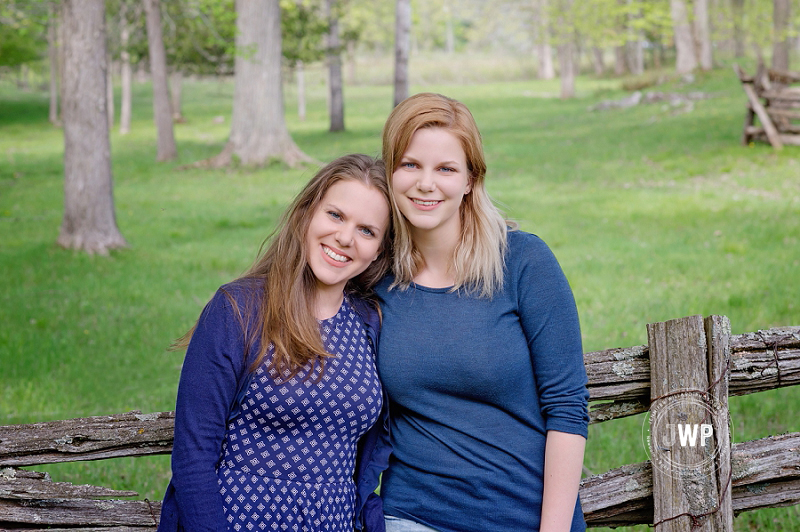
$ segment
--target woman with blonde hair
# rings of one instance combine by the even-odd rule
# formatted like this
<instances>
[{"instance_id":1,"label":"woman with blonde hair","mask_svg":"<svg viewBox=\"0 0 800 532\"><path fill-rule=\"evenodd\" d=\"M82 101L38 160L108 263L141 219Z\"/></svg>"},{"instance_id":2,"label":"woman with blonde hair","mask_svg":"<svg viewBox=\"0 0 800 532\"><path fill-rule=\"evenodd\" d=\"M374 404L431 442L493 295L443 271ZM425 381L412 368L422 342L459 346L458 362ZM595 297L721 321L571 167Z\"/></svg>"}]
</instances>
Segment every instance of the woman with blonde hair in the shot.
<instances>
[{"instance_id":1,"label":"woman with blonde hair","mask_svg":"<svg viewBox=\"0 0 800 532\"><path fill-rule=\"evenodd\" d=\"M389 267L391 235L389 195L383 162L364 155L347 155L332 162L320 170L290 205L267 249L244 276L220 288L180 344L188 345L178 388L171 480L163 502L159 532L264 530L329 531L383 530L383 515L375 491L388 451L376 447L384 432L386 410L374 358L379 321L378 307L370 299L371 288Z\"/></svg>"},{"instance_id":2,"label":"woman with blonde hair","mask_svg":"<svg viewBox=\"0 0 800 532\"><path fill-rule=\"evenodd\" d=\"M509 228L485 189L486 168L479 131L469 110L462 103L438 94L422 93L401 102L390 115L383 130L383 155L389 179L395 224L393 272L377 285L384 321L379 343L378 370L390 401L390 436L393 452L381 487L387 531L487 531L534 530L549 531L584 530L585 525L577 496L588 424L586 379L577 311L569 284L550 249L538 236Z\"/></svg>"}]
</instances>

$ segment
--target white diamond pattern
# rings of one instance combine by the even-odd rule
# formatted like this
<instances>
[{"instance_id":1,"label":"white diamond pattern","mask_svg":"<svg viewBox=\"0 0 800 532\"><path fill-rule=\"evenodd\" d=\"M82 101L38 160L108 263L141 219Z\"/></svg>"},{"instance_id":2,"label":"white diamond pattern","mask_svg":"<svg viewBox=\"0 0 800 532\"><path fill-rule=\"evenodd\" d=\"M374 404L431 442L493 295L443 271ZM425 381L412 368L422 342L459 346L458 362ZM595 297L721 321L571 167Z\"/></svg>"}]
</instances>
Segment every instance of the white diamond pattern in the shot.
<instances>
[{"instance_id":1,"label":"white diamond pattern","mask_svg":"<svg viewBox=\"0 0 800 532\"><path fill-rule=\"evenodd\" d=\"M375 366L374 355L362 322L346 299L336 316L321 322L323 344L334 356L325 359L325 373L320 380L314 375L306 379L310 366L287 381L288 372L280 379L266 370L266 363L259 368L241 405L239 415L229 423L218 468L219 486L229 530L238 532L263 530L308 532L315 531L352 532L355 488L353 479L357 441L377 420L382 404L381 389Z\"/></svg>"}]
</instances>

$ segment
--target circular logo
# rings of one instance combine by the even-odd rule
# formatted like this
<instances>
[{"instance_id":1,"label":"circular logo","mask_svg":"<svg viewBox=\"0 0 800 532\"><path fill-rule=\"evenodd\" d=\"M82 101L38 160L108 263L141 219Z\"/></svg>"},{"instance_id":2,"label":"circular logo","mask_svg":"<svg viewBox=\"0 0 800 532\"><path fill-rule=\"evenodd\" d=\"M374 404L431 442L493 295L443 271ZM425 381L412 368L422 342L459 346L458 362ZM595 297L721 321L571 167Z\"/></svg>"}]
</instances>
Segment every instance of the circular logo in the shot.
<instances>
[{"instance_id":1,"label":"circular logo","mask_svg":"<svg viewBox=\"0 0 800 532\"><path fill-rule=\"evenodd\" d=\"M714 470L717 456L721 450L717 438L717 423L720 419L727 425L727 416L721 417L722 410L718 402L708 394L703 394L696 391L685 390L672 393L667 397L657 400L646 414L642 429L644 446L654 468L675 478L685 477L689 473L695 473Z\"/></svg>"}]
</instances>

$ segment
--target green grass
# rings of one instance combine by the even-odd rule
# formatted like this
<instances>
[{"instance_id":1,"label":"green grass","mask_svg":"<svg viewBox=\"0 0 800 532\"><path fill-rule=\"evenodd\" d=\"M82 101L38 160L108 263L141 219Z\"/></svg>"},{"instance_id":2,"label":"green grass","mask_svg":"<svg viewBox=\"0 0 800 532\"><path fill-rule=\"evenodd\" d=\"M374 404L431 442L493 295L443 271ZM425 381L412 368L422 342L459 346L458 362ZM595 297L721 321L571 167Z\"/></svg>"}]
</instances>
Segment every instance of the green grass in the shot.
<instances>
[{"instance_id":1,"label":"green grass","mask_svg":"<svg viewBox=\"0 0 800 532\"><path fill-rule=\"evenodd\" d=\"M663 91L703 91L714 95L685 112L656 104L598 113L586 110L600 100L623 97L619 80L579 78L577 100L557 100L558 82L516 81L469 84L416 84L412 91L437 90L464 101L473 111L483 134L489 167L488 187L509 216L550 243L572 284L581 317L585 351L647 343L645 324L695 314L725 314L737 333L800 322L800 147L776 153L766 145L740 146L745 98L730 68L701 75L690 86L673 83L654 88ZM134 87L134 121L129 136L112 133L114 185L118 223L131 248L102 257L61 250L55 244L63 208L63 133L47 123L47 94L22 92L0 81L0 327L0 425L142 410L146 412L173 409L182 354L165 350L194 320L216 287L244 271L288 202L316 169L289 169L277 163L262 169L182 170L178 167L219 153L230 131L231 82L193 81L185 84L184 123L175 125L180 160L169 163L155 163L155 140L149 84ZM294 139L305 152L321 162L349 152L380 153L380 129L391 107L391 86L366 84L345 87L347 132L328 133L324 85L310 75L307 120L297 121L294 87L286 86L287 121ZM56 480L136 490L149 499L160 499L169 477L168 456L46 466ZM800 389L792 388L731 399L735 442L800 429ZM641 440L642 416L591 426L585 464L594 473L647 458ZM736 530L790 530L800 518L797 507L746 513L736 519Z\"/></svg>"}]
</instances>

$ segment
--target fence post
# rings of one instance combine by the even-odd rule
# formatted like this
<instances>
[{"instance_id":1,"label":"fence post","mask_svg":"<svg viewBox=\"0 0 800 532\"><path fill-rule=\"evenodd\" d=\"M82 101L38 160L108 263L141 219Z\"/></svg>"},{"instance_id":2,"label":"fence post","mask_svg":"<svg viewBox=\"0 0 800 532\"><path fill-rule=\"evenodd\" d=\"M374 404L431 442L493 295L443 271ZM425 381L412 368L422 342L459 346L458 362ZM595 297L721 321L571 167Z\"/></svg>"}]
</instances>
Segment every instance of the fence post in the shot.
<instances>
[{"instance_id":1,"label":"fence post","mask_svg":"<svg viewBox=\"0 0 800 532\"><path fill-rule=\"evenodd\" d=\"M674 532L690 530L725 532L732 530L732 517L730 491L730 439L728 429L727 386L730 332L727 317L712 316L705 321L700 315L647 325L651 372L651 395L649 447L653 474L654 523L656 532Z\"/></svg>"}]
</instances>

